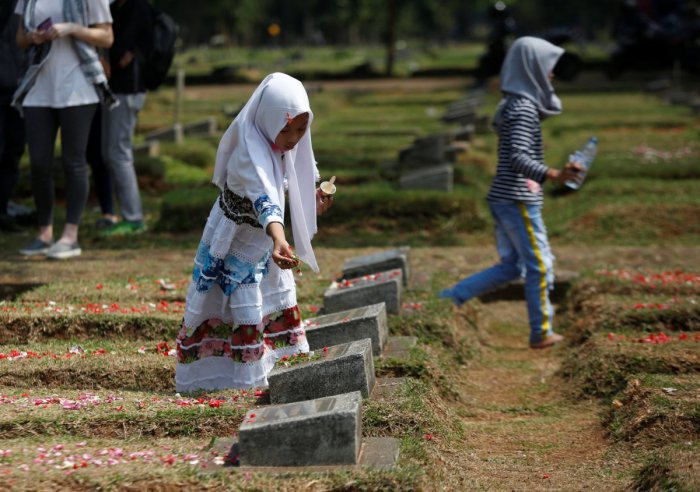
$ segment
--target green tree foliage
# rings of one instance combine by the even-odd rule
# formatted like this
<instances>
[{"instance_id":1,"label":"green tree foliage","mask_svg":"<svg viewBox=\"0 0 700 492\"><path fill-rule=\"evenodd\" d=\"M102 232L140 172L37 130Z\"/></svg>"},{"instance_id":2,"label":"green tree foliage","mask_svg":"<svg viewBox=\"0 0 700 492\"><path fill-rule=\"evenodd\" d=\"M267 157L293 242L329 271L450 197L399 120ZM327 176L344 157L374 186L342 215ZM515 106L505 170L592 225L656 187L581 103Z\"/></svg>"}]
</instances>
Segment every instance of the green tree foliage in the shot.
<instances>
[{"instance_id":1,"label":"green tree foliage","mask_svg":"<svg viewBox=\"0 0 700 492\"><path fill-rule=\"evenodd\" d=\"M475 24L488 22L487 10L494 4L495 0L473 0L469 2L458 0L306 0L302 2L291 2L287 0L209 0L193 3L189 0L151 0L154 4L171 14L181 26L181 34L185 44L198 44L208 42L214 35L221 36L231 44L248 46L275 43L283 45L322 43L339 45L365 43L383 43L407 37L441 42L450 38L471 36ZM602 31L607 32L612 24L621 0L507 0L507 4L520 25L529 32L536 32L559 25L576 26L589 35ZM281 33L273 39L268 33L268 25L278 23Z\"/></svg>"}]
</instances>

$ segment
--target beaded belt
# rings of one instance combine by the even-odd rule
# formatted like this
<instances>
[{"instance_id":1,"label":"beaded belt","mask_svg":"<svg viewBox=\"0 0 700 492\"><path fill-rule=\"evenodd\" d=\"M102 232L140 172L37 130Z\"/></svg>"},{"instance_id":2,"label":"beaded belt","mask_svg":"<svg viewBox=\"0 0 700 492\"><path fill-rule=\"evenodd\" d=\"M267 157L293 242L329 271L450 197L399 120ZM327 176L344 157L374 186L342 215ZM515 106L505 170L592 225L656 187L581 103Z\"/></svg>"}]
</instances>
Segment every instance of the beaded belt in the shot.
<instances>
[{"instance_id":1,"label":"beaded belt","mask_svg":"<svg viewBox=\"0 0 700 492\"><path fill-rule=\"evenodd\" d=\"M257 218L252 201L250 199L240 196L225 188L219 198L219 205L226 217L239 225L244 223L253 227L262 228Z\"/></svg>"}]
</instances>

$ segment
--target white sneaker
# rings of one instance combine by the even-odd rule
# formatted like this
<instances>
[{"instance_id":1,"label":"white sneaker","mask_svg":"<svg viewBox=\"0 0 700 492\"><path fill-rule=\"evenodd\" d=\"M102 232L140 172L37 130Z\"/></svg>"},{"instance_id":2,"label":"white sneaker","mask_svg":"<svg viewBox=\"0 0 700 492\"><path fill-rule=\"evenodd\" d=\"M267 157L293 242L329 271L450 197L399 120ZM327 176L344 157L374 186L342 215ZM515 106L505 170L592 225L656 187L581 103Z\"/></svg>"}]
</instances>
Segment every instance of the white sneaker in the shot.
<instances>
[{"instance_id":1,"label":"white sneaker","mask_svg":"<svg viewBox=\"0 0 700 492\"><path fill-rule=\"evenodd\" d=\"M77 242L70 244L65 243L60 241L53 244L49 249L47 253L47 258L61 260L79 256L82 252L80 247Z\"/></svg>"}]
</instances>

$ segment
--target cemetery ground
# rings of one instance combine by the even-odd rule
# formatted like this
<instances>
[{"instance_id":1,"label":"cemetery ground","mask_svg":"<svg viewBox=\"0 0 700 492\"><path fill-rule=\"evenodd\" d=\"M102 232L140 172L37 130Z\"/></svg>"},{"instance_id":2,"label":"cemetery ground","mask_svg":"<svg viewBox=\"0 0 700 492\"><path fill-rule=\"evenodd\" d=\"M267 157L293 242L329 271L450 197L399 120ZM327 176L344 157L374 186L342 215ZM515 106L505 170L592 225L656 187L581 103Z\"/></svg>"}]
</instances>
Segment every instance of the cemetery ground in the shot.
<instances>
[{"instance_id":1,"label":"cemetery ground","mask_svg":"<svg viewBox=\"0 0 700 492\"><path fill-rule=\"evenodd\" d=\"M665 104L658 97L625 90L582 93L580 87L564 86L561 95L567 113L544 124L550 161L561 162L593 132L601 138L600 154L582 191L567 194L549 190L544 209L559 273L579 273L556 291L556 328L568 338L565 344L543 352L528 349L525 303L507 289L457 309L435 296L441 288L497 260L482 199L492 167L495 141L490 134L476 134L455 164L455 189L451 193L397 190L386 166L415 136L444 131L440 110L464 94L466 81L322 85L310 95L315 112L314 143L323 175L338 175L338 197L332 212L322 218L316 249L322 273L297 275L299 304L306 321L322 314L324 290L339 277L346 259L409 244L411 274L398 314L388 314L390 336L415 335L419 343L403 357L379 357L374 361L377 378L404 378L396 385L378 385L362 407L362 434L366 437L395 437L401 445L397 465L391 468L334 467L275 471L232 467L218 443L237 432L246 415L270 405L266 390L175 394L173 349L195 248L214 193L206 184L215 138L195 138L186 146L164 145L162 157L141 160L149 232L135 238L101 241L90 227L94 212L86 218L82 257L70 262L24 261L14 253L31 234L3 234L0 243L0 487L11 489L125 489L236 488L254 490L523 490L697 490L700 423L700 287L698 121L686 109ZM249 88L199 90L185 102L185 117L193 120L224 105L235 105ZM170 93L153 96L141 125L162 126ZM497 96L489 92L482 112L490 114ZM305 364L296 359L279 364Z\"/></svg>"}]
</instances>

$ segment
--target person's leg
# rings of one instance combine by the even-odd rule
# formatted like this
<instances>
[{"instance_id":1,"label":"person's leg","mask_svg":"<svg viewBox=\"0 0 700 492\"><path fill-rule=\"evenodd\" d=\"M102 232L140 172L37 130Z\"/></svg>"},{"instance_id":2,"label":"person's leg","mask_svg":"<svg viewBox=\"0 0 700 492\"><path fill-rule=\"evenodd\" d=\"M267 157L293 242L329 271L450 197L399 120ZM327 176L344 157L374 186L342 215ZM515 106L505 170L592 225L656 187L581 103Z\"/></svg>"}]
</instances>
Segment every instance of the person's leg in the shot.
<instances>
[{"instance_id":1,"label":"person's leg","mask_svg":"<svg viewBox=\"0 0 700 492\"><path fill-rule=\"evenodd\" d=\"M531 330L530 337L530 344L540 344L545 338L553 336L553 310L549 297L549 292L553 286L553 257L551 253L546 230L541 213L541 207L519 204L519 220L514 222L513 232L514 242L523 261L526 270L525 283L525 293Z\"/></svg>"},{"instance_id":2,"label":"person's leg","mask_svg":"<svg viewBox=\"0 0 700 492\"><path fill-rule=\"evenodd\" d=\"M142 224L143 220L142 206L134 164L132 146L132 140L138 114L144 103L145 99L145 94L116 94L121 104L112 110L105 110L103 120L103 154L113 178L116 192L122 215L125 221Z\"/></svg>"},{"instance_id":3,"label":"person's leg","mask_svg":"<svg viewBox=\"0 0 700 492\"><path fill-rule=\"evenodd\" d=\"M8 212L8 204L19 177L19 164L25 145L25 132L24 123L18 112L14 108L6 104L0 105L0 215L6 215Z\"/></svg>"},{"instance_id":4,"label":"person's leg","mask_svg":"<svg viewBox=\"0 0 700 492\"><path fill-rule=\"evenodd\" d=\"M37 211L37 220L39 227L38 239L46 243L53 242L53 208L54 198L53 165L56 138L59 124L57 112L51 108L43 107L25 107L24 112L27 142L30 160L30 167L32 190Z\"/></svg>"},{"instance_id":5,"label":"person's leg","mask_svg":"<svg viewBox=\"0 0 700 492\"><path fill-rule=\"evenodd\" d=\"M89 184L88 169L86 159L86 151L90 126L98 104L90 104L65 108L58 110L61 133L62 158L66 179L66 224L60 242L68 244L73 244L77 242L78 234L78 227L86 204L89 191Z\"/></svg>"},{"instance_id":6,"label":"person's leg","mask_svg":"<svg viewBox=\"0 0 700 492\"><path fill-rule=\"evenodd\" d=\"M495 225L496 246L500 259L500 263L466 278L462 280L451 288L440 292L441 297L451 298L455 304L459 306L468 300L483 294L502 284L512 281L520 276L522 269L517 252L507 231L501 216L508 212L508 208L515 205L504 205L499 204L490 206Z\"/></svg>"},{"instance_id":7,"label":"person's leg","mask_svg":"<svg viewBox=\"0 0 700 492\"><path fill-rule=\"evenodd\" d=\"M102 156L102 133L101 113L108 110L100 105L97 109L96 113L93 118L90 130L86 154L87 161L92 171L92 179L95 193L99 203L103 222L98 220L97 225L103 224L110 225L116 222L112 194L112 180L107 165Z\"/></svg>"}]
</instances>

